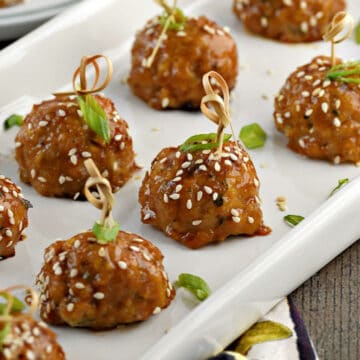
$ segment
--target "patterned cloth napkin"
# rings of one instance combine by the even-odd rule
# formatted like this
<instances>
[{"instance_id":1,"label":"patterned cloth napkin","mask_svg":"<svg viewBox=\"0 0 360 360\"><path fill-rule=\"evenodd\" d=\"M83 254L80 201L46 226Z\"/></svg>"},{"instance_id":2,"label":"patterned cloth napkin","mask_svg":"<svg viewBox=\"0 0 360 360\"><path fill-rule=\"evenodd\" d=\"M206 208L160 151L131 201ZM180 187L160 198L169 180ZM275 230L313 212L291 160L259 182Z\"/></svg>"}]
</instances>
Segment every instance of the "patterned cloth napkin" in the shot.
<instances>
[{"instance_id":1,"label":"patterned cloth napkin","mask_svg":"<svg viewBox=\"0 0 360 360\"><path fill-rule=\"evenodd\" d=\"M246 357L247 360L318 360L318 357L309 337L303 321L291 299L289 298L284 300L280 303L262 319L259 321L264 321L269 320L280 323L286 326L293 331L293 336L285 340L273 341L255 345L249 352ZM230 351L234 348L231 345L230 348L208 360L238 360L235 354ZM234 344L238 343L236 340Z\"/></svg>"}]
</instances>

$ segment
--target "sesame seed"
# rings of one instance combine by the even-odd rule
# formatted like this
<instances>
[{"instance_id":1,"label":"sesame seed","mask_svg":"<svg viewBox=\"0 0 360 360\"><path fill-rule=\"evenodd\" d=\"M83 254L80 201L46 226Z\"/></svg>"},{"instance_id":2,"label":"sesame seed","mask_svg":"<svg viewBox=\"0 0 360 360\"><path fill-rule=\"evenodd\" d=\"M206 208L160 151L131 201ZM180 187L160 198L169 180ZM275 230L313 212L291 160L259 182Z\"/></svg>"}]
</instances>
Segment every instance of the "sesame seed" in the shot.
<instances>
[{"instance_id":1,"label":"sesame seed","mask_svg":"<svg viewBox=\"0 0 360 360\"><path fill-rule=\"evenodd\" d=\"M219 163L217 161L214 166L215 171L220 172L221 171L221 167Z\"/></svg>"},{"instance_id":2,"label":"sesame seed","mask_svg":"<svg viewBox=\"0 0 360 360\"><path fill-rule=\"evenodd\" d=\"M70 304L67 304L66 308L68 312L72 312L74 309L74 304L72 303L68 303Z\"/></svg>"},{"instance_id":3,"label":"sesame seed","mask_svg":"<svg viewBox=\"0 0 360 360\"><path fill-rule=\"evenodd\" d=\"M238 218L239 214L239 211L235 209L233 209L232 208L231 213L233 216L237 216Z\"/></svg>"},{"instance_id":4,"label":"sesame seed","mask_svg":"<svg viewBox=\"0 0 360 360\"><path fill-rule=\"evenodd\" d=\"M188 168L191 164L191 162L187 161L183 163L181 167L184 169Z\"/></svg>"},{"instance_id":5,"label":"sesame seed","mask_svg":"<svg viewBox=\"0 0 360 360\"><path fill-rule=\"evenodd\" d=\"M303 97L309 97L310 95L311 94L307 91L304 91L301 93Z\"/></svg>"},{"instance_id":6,"label":"sesame seed","mask_svg":"<svg viewBox=\"0 0 360 360\"><path fill-rule=\"evenodd\" d=\"M151 215L150 213L146 213L144 216L144 220L146 220L150 219Z\"/></svg>"},{"instance_id":7,"label":"sesame seed","mask_svg":"<svg viewBox=\"0 0 360 360\"><path fill-rule=\"evenodd\" d=\"M70 277L73 278L77 276L78 272L78 270L76 269L71 269L70 273Z\"/></svg>"},{"instance_id":8,"label":"sesame seed","mask_svg":"<svg viewBox=\"0 0 360 360\"><path fill-rule=\"evenodd\" d=\"M29 360L35 360L35 355L33 351L29 350L27 350L26 353L26 358Z\"/></svg>"},{"instance_id":9,"label":"sesame seed","mask_svg":"<svg viewBox=\"0 0 360 360\"><path fill-rule=\"evenodd\" d=\"M66 112L62 109L58 109L57 111L57 115L61 117L65 117L66 116Z\"/></svg>"},{"instance_id":10,"label":"sesame seed","mask_svg":"<svg viewBox=\"0 0 360 360\"><path fill-rule=\"evenodd\" d=\"M161 312L161 308L160 307L156 307L153 312L154 315L156 315L160 313Z\"/></svg>"},{"instance_id":11,"label":"sesame seed","mask_svg":"<svg viewBox=\"0 0 360 360\"><path fill-rule=\"evenodd\" d=\"M251 224L253 224L255 221L253 217L248 217L248 222Z\"/></svg>"},{"instance_id":12,"label":"sesame seed","mask_svg":"<svg viewBox=\"0 0 360 360\"><path fill-rule=\"evenodd\" d=\"M77 109L77 113L79 117L83 117L83 114L81 110L79 109Z\"/></svg>"},{"instance_id":13,"label":"sesame seed","mask_svg":"<svg viewBox=\"0 0 360 360\"><path fill-rule=\"evenodd\" d=\"M336 156L333 160L334 164L337 164L335 165L340 164L341 160L340 156Z\"/></svg>"},{"instance_id":14,"label":"sesame seed","mask_svg":"<svg viewBox=\"0 0 360 360\"><path fill-rule=\"evenodd\" d=\"M226 159L224 162L224 164L228 166L232 166L232 162L230 160Z\"/></svg>"},{"instance_id":15,"label":"sesame seed","mask_svg":"<svg viewBox=\"0 0 360 360\"><path fill-rule=\"evenodd\" d=\"M179 152L178 150L175 155L175 156L177 159L180 158L181 154L180 150Z\"/></svg>"},{"instance_id":16,"label":"sesame seed","mask_svg":"<svg viewBox=\"0 0 360 360\"><path fill-rule=\"evenodd\" d=\"M260 22L261 22L261 26L265 28L268 26L268 19L265 17L261 17Z\"/></svg>"},{"instance_id":17,"label":"sesame seed","mask_svg":"<svg viewBox=\"0 0 360 360\"><path fill-rule=\"evenodd\" d=\"M201 201L201 200L203 196L203 192L202 191L198 191L197 194L197 201Z\"/></svg>"},{"instance_id":18,"label":"sesame seed","mask_svg":"<svg viewBox=\"0 0 360 360\"><path fill-rule=\"evenodd\" d=\"M218 199L219 195L216 191L215 194L214 192L212 197L214 202L215 201Z\"/></svg>"},{"instance_id":19,"label":"sesame seed","mask_svg":"<svg viewBox=\"0 0 360 360\"><path fill-rule=\"evenodd\" d=\"M303 139L302 138L298 140L299 145L301 148L305 148L305 143Z\"/></svg>"},{"instance_id":20,"label":"sesame seed","mask_svg":"<svg viewBox=\"0 0 360 360\"><path fill-rule=\"evenodd\" d=\"M208 25L206 23L203 27L204 30L210 34L213 35L215 34L215 29L214 29Z\"/></svg>"},{"instance_id":21,"label":"sesame seed","mask_svg":"<svg viewBox=\"0 0 360 360\"><path fill-rule=\"evenodd\" d=\"M61 184L61 185L65 183L66 179L62 174L58 179L59 184Z\"/></svg>"},{"instance_id":22,"label":"sesame seed","mask_svg":"<svg viewBox=\"0 0 360 360\"><path fill-rule=\"evenodd\" d=\"M203 164L199 166L199 170L207 172L205 171L207 171L207 167Z\"/></svg>"},{"instance_id":23,"label":"sesame seed","mask_svg":"<svg viewBox=\"0 0 360 360\"><path fill-rule=\"evenodd\" d=\"M186 157L187 155L187 160L190 161L194 160L193 159L193 158L192 154L188 153L187 153Z\"/></svg>"},{"instance_id":24,"label":"sesame seed","mask_svg":"<svg viewBox=\"0 0 360 360\"><path fill-rule=\"evenodd\" d=\"M77 149L75 148L73 148L69 150L68 155L69 156L75 155L77 153Z\"/></svg>"},{"instance_id":25,"label":"sesame seed","mask_svg":"<svg viewBox=\"0 0 360 360\"><path fill-rule=\"evenodd\" d=\"M325 113L327 113L329 109L329 104L325 102L324 101L321 105L322 111Z\"/></svg>"},{"instance_id":26,"label":"sesame seed","mask_svg":"<svg viewBox=\"0 0 360 360\"><path fill-rule=\"evenodd\" d=\"M6 229L5 234L6 236L11 237L13 234L11 230L10 229Z\"/></svg>"},{"instance_id":27,"label":"sesame seed","mask_svg":"<svg viewBox=\"0 0 360 360\"><path fill-rule=\"evenodd\" d=\"M75 283L75 288L78 289L84 289L85 287L86 286L82 283L80 282L76 282L78 283Z\"/></svg>"},{"instance_id":28,"label":"sesame seed","mask_svg":"<svg viewBox=\"0 0 360 360\"><path fill-rule=\"evenodd\" d=\"M94 294L93 297L98 300L101 300L105 298L105 297L104 293L100 292L98 292Z\"/></svg>"},{"instance_id":29,"label":"sesame seed","mask_svg":"<svg viewBox=\"0 0 360 360\"><path fill-rule=\"evenodd\" d=\"M332 82L328 79L327 79L323 82L323 86L324 88L329 86L331 83Z\"/></svg>"},{"instance_id":30,"label":"sesame seed","mask_svg":"<svg viewBox=\"0 0 360 360\"><path fill-rule=\"evenodd\" d=\"M178 176L176 177L172 180L174 182L178 182L182 180L182 178Z\"/></svg>"},{"instance_id":31,"label":"sesame seed","mask_svg":"<svg viewBox=\"0 0 360 360\"><path fill-rule=\"evenodd\" d=\"M81 243L80 240L76 239L74 243L74 248L79 248Z\"/></svg>"},{"instance_id":32,"label":"sesame seed","mask_svg":"<svg viewBox=\"0 0 360 360\"><path fill-rule=\"evenodd\" d=\"M190 199L188 199L186 205L187 209L191 210L192 208L192 200Z\"/></svg>"},{"instance_id":33,"label":"sesame seed","mask_svg":"<svg viewBox=\"0 0 360 360\"><path fill-rule=\"evenodd\" d=\"M34 327L32 331L33 335L37 337L38 336L40 335L40 331L38 327Z\"/></svg>"},{"instance_id":34,"label":"sesame seed","mask_svg":"<svg viewBox=\"0 0 360 360\"><path fill-rule=\"evenodd\" d=\"M106 254L105 249L104 247L100 247L100 249L98 251L98 255L101 257L105 257Z\"/></svg>"},{"instance_id":35,"label":"sesame seed","mask_svg":"<svg viewBox=\"0 0 360 360\"><path fill-rule=\"evenodd\" d=\"M73 165L77 165L77 163L78 159L76 155L72 155L70 158L70 160Z\"/></svg>"},{"instance_id":36,"label":"sesame seed","mask_svg":"<svg viewBox=\"0 0 360 360\"><path fill-rule=\"evenodd\" d=\"M167 194L164 194L163 199L164 202L167 203L168 203L169 199Z\"/></svg>"},{"instance_id":37,"label":"sesame seed","mask_svg":"<svg viewBox=\"0 0 360 360\"><path fill-rule=\"evenodd\" d=\"M301 31L305 33L307 33L309 29L308 23L306 22L302 22L301 25Z\"/></svg>"},{"instance_id":38,"label":"sesame seed","mask_svg":"<svg viewBox=\"0 0 360 360\"><path fill-rule=\"evenodd\" d=\"M62 271L61 267L56 267L54 271L54 274L58 276L62 275Z\"/></svg>"},{"instance_id":39,"label":"sesame seed","mask_svg":"<svg viewBox=\"0 0 360 360\"><path fill-rule=\"evenodd\" d=\"M42 127L46 127L48 125L48 121L41 120L39 123L39 126Z\"/></svg>"},{"instance_id":40,"label":"sesame seed","mask_svg":"<svg viewBox=\"0 0 360 360\"><path fill-rule=\"evenodd\" d=\"M162 108L167 108L170 102L169 98L166 97L162 99L161 104Z\"/></svg>"},{"instance_id":41,"label":"sesame seed","mask_svg":"<svg viewBox=\"0 0 360 360\"><path fill-rule=\"evenodd\" d=\"M32 176L30 177L35 178L36 174L36 173L35 169L31 169L31 173L30 171L31 175Z\"/></svg>"},{"instance_id":42,"label":"sesame seed","mask_svg":"<svg viewBox=\"0 0 360 360\"><path fill-rule=\"evenodd\" d=\"M299 71L301 72L298 72L296 76L297 76L297 78L303 77L305 74L305 72L303 71Z\"/></svg>"},{"instance_id":43,"label":"sesame seed","mask_svg":"<svg viewBox=\"0 0 360 360\"><path fill-rule=\"evenodd\" d=\"M118 265L120 268L120 269L124 270L127 269L127 265L124 261L120 261L119 260Z\"/></svg>"},{"instance_id":44,"label":"sesame seed","mask_svg":"<svg viewBox=\"0 0 360 360\"><path fill-rule=\"evenodd\" d=\"M195 226L197 226L201 224L202 222L202 220L194 220L193 222L192 220L192 225Z\"/></svg>"},{"instance_id":45,"label":"sesame seed","mask_svg":"<svg viewBox=\"0 0 360 360\"><path fill-rule=\"evenodd\" d=\"M313 109L308 109L307 111L306 109L305 116L307 117L311 116L313 112Z\"/></svg>"},{"instance_id":46,"label":"sesame seed","mask_svg":"<svg viewBox=\"0 0 360 360\"><path fill-rule=\"evenodd\" d=\"M236 216L233 216L232 219L235 223L240 223L241 220L240 217Z\"/></svg>"},{"instance_id":47,"label":"sesame seed","mask_svg":"<svg viewBox=\"0 0 360 360\"><path fill-rule=\"evenodd\" d=\"M205 186L204 185L204 189L207 194L212 194L213 193L213 189L211 187Z\"/></svg>"},{"instance_id":48,"label":"sesame seed","mask_svg":"<svg viewBox=\"0 0 360 360\"><path fill-rule=\"evenodd\" d=\"M284 115L285 118L290 118L291 117L291 113L290 112L286 112Z\"/></svg>"},{"instance_id":49,"label":"sesame seed","mask_svg":"<svg viewBox=\"0 0 360 360\"><path fill-rule=\"evenodd\" d=\"M173 194L172 194L168 197L173 200L178 200L180 198L180 194L175 193Z\"/></svg>"},{"instance_id":50,"label":"sesame seed","mask_svg":"<svg viewBox=\"0 0 360 360\"><path fill-rule=\"evenodd\" d=\"M131 248L130 249L135 252L139 252L140 251L139 247L133 245L129 247Z\"/></svg>"},{"instance_id":51,"label":"sesame seed","mask_svg":"<svg viewBox=\"0 0 360 360\"><path fill-rule=\"evenodd\" d=\"M183 174L184 172L184 171L180 169L180 170L177 171L176 174L177 177Z\"/></svg>"},{"instance_id":52,"label":"sesame seed","mask_svg":"<svg viewBox=\"0 0 360 360\"><path fill-rule=\"evenodd\" d=\"M116 134L114 138L115 140L116 141L121 141L122 139L122 135L121 134L117 134L117 136Z\"/></svg>"},{"instance_id":53,"label":"sesame seed","mask_svg":"<svg viewBox=\"0 0 360 360\"><path fill-rule=\"evenodd\" d=\"M86 151L84 151L81 153L82 157L87 158L91 157L91 153Z\"/></svg>"},{"instance_id":54,"label":"sesame seed","mask_svg":"<svg viewBox=\"0 0 360 360\"><path fill-rule=\"evenodd\" d=\"M254 178L254 183L256 187L259 187L260 184L258 179L256 178Z\"/></svg>"},{"instance_id":55,"label":"sesame seed","mask_svg":"<svg viewBox=\"0 0 360 360\"><path fill-rule=\"evenodd\" d=\"M337 116L335 119L334 117L333 124L335 127L340 127L341 126L341 122L339 118Z\"/></svg>"},{"instance_id":56,"label":"sesame seed","mask_svg":"<svg viewBox=\"0 0 360 360\"><path fill-rule=\"evenodd\" d=\"M45 183L48 181L43 177L39 177L37 178L39 182Z\"/></svg>"},{"instance_id":57,"label":"sesame seed","mask_svg":"<svg viewBox=\"0 0 360 360\"><path fill-rule=\"evenodd\" d=\"M341 104L341 100L339 99L337 99L335 103L335 106L337 110L340 108Z\"/></svg>"}]
</instances>

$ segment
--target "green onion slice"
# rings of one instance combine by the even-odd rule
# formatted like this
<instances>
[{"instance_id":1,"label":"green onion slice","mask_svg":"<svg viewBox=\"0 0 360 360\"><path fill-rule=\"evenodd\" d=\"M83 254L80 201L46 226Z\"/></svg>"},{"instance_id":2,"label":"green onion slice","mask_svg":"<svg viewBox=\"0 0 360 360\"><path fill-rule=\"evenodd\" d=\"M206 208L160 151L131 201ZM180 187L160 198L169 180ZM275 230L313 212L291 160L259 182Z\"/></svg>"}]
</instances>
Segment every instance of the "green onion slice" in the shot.
<instances>
[{"instance_id":1,"label":"green onion slice","mask_svg":"<svg viewBox=\"0 0 360 360\"><path fill-rule=\"evenodd\" d=\"M284 221L290 226L294 227L296 226L305 219L303 216L297 215L288 215L284 217Z\"/></svg>"},{"instance_id":2,"label":"green onion slice","mask_svg":"<svg viewBox=\"0 0 360 360\"><path fill-rule=\"evenodd\" d=\"M254 124L247 125L243 127L242 128L240 132L239 137L244 144L248 149L253 149L260 148L264 146L266 142L267 136L266 132L262 129L260 125L256 123L252 123Z\"/></svg>"},{"instance_id":3,"label":"green onion slice","mask_svg":"<svg viewBox=\"0 0 360 360\"><path fill-rule=\"evenodd\" d=\"M346 83L351 83L360 84L360 77L349 77L352 75L360 75L360 61L355 61L353 62L348 62L339 64L332 67L327 73L326 78L330 80L336 81L340 81Z\"/></svg>"},{"instance_id":4,"label":"green onion slice","mask_svg":"<svg viewBox=\"0 0 360 360\"><path fill-rule=\"evenodd\" d=\"M200 134L192 136L186 140L180 148L180 151L185 152L192 152L200 150L208 150L213 149L219 146L219 142L216 142L216 140L217 134L213 133L209 133L207 134ZM230 140L232 136L231 134L224 134L224 144ZM201 142L206 142L207 143L203 143Z\"/></svg>"},{"instance_id":5,"label":"green onion slice","mask_svg":"<svg viewBox=\"0 0 360 360\"><path fill-rule=\"evenodd\" d=\"M4 121L4 129L7 130L8 130L14 126L21 126L23 122L23 118L22 116L17 114L14 114L10 116Z\"/></svg>"},{"instance_id":6,"label":"green onion slice","mask_svg":"<svg viewBox=\"0 0 360 360\"><path fill-rule=\"evenodd\" d=\"M110 131L109 120L106 113L102 107L92 95L87 95L83 96L78 96L77 99L85 121L87 125L107 143L109 143L111 139L110 136Z\"/></svg>"},{"instance_id":7,"label":"green onion slice","mask_svg":"<svg viewBox=\"0 0 360 360\"><path fill-rule=\"evenodd\" d=\"M171 21L168 27L169 30L180 30L184 28L187 19L184 13L180 8L176 8L174 16L176 20L175 21ZM160 16L160 23L163 28L168 20L169 14L165 13Z\"/></svg>"},{"instance_id":8,"label":"green onion slice","mask_svg":"<svg viewBox=\"0 0 360 360\"><path fill-rule=\"evenodd\" d=\"M359 44L360 44L360 21L356 27L355 34L356 43Z\"/></svg>"},{"instance_id":9,"label":"green onion slice","mask_svg":"<svg viewBox=\"0 0 360 360\"><path fill-rule=\"evenodd\" d=\"M236 351L243 355L247 355L251 348L255 345L266 342L280 340L290 338L292 335L292 331L286 326L282 324L276 322L270 321L265 321L257 323L253 326L246 332L242 335L237 346L235 351Z\"/></svg>"},{"instance_id":10,"label":"green onion slice","mask_svg":"<svg viewBox=\"0 0 360 360\"><path fill-rule=\"evenodd\" d=\"M105 244L114 241L117 237L118 233L120 229L120 224L116 223L112 226L102 225L98 222L95 222L95 223L92 230L97 239L100 244Z\"/></svg>"},{"instance_id":11,"label":"green onion slice","mask_svg":"<svg viewBox=\"0 0 360 360\"><path fill-rule=\"evenodd\" d=\"M176 281L176 286L178 287L182 287L188 290L195 295L198 300L202 301L204 300L211 294L211 290L208 285L203 279L198 276L186 273L181 273L183 274L180 274L177 283Z\"/></svg>"},{"instance_id":12,"label":"green onion slice","mask_svg":"<svg viewBox=\"0 0 360 360\"><path fill-rule=\"evenodd\" d=\"M338 185L333 189L329 195L329 197L333 196L337 191L345 185L349 183L350 182L348 178L344 178L346 179L342 179L338 180Z\"/></svg>"}]
</instances>

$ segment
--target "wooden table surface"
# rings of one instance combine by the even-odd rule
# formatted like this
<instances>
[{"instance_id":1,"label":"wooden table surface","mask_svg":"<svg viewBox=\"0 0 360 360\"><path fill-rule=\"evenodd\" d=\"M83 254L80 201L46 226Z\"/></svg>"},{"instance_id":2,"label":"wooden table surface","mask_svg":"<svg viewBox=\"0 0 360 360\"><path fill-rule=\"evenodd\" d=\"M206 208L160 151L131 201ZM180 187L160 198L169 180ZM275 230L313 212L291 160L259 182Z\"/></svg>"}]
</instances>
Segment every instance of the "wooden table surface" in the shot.
<instances>
[{"instance_id":1,"label":"wooden table surface","mask_svg":"<svg viewBox=\"0 0 360 360\"><path fill-rule=\"evenodd\" d=\"M360 328L360 241L355 244L294 292L291 296L297 308L302 315L316 349L321 360L360 360L360 350L359 346ZM6 42L0 42L0 49L10 44L11 40Z\"/></svg>"}]
</instances>

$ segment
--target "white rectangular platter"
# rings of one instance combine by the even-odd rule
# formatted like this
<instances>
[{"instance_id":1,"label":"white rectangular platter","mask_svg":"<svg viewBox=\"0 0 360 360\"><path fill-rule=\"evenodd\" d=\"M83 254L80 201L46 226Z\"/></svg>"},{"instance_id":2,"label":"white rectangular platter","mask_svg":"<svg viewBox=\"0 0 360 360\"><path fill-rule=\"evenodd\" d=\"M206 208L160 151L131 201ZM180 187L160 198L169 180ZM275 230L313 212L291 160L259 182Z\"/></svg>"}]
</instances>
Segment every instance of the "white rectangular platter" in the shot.
<instances>
[{"instance_id":1,"label":"white rectangular platter","mask_svg":"<svg viewBox=\"0 0 360 360\"><path fill-rule=\"evenodd\" d=\"M138 233L155 243L165 255L165 265L172 281L182 272L198 274L206 280L215 293L200 306L181 290L169 308L146 322L101 333L63 328L55 328L69 360L87 359L92 360L115 358L157 360L173 359L202 360L225 346L275 304L352 243L360 238L360 225L354 215L360 212L360 169L350 165L335 166L324 162L309 160L288 151L284 137L277 133L272 120L273 98L290 72L316 55L329 52L329 46L321 43L306 45L285 45L255 37L245 32L231 11L231 1L216 2L211 0L183 1L185 12L189 14L204 14L223 25L229 26L238 45L240 64L240 72L231 107L236 133L245 124L259 122L269 135L266 146L262 149L250 152L261 181L261 193L265 221L274 231L267 237L232 238L221 244L194 251L177 244L149 226L141 224L137 196L142 177L161 148L181 143L192 134L214 131L214 126L199 113L179 112L158 112L150 109L133 95L120 80L127 75L130 65L130 49L135 31L143 26L146 20L160 11L150 0L127 1L123 0L88 0L68 11L0 53L0 123L11 113L27 113L33 101L39 101L55 90L67 84L82 55L104 52L110 56L115 65L115 75L111 84L104 93L113 99L121 116L128 121L139 163L145 166L116 196L115 218L121 223L122 229ZM26 230L27 240L18 246L16 257L0 263L0 287L21 283L32 285L41 265L44 248L58 238L65 239L91 226L99 212L86 203L39 197L31 187L23 185L24 194L35 206L30 212L30 227ZM13 157L15 129L5 133L0 127L0 172L19 182L16 163ZM308 219L293 231L283 221L284 214L277 209L275 199L279 195L287 196L289 212L304 215ZM345 58L357 58L360 49L351 39L338 48L338 53ZM327 202L328 194L340 178L349 178L353 182ZM349 0L349 10L354 15L360 15L360 3L356 0Z\"/></svg>"}]
</instances>

